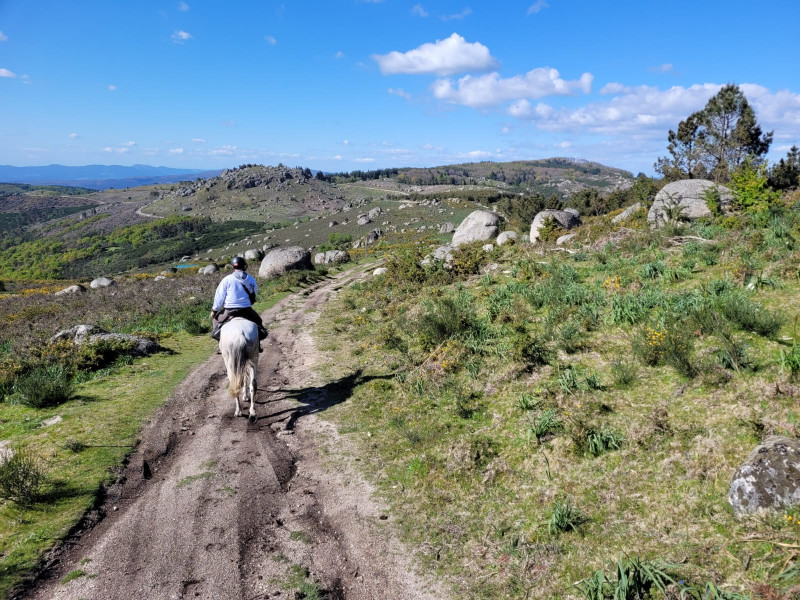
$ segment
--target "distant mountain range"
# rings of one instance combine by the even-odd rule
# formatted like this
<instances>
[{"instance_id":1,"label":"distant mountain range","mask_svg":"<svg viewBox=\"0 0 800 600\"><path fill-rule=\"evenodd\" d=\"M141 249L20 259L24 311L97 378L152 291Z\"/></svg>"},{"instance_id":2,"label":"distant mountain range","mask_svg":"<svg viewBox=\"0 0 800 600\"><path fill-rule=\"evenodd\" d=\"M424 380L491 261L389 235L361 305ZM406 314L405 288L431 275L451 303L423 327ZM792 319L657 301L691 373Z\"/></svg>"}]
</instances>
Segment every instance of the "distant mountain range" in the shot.
<instances>
[{"instance_id":1,"label":"distant mountain range","mask_svg":"<svg viewBox=\"0 0 800 600\"><path fill-rule=\"evenodd\" d=\"M0 182L79 186L99 190L130 187L160 183L171 183L189 179L214 177L220 174L221 170L180 169L167 167L138 164L129 166L113 165L100 165L68 166L53 164L44 166L17 167L8 165L0 165Z\"/></svg>"}]
</instances>

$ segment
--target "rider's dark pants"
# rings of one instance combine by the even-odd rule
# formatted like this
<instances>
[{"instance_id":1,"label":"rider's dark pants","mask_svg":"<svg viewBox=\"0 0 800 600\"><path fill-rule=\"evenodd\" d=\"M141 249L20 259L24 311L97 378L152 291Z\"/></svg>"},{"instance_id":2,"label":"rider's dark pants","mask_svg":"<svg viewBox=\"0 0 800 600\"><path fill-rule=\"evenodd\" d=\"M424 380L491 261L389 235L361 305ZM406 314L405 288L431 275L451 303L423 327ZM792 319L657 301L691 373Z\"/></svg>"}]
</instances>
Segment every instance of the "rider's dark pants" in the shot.
<instances>
[{"instance_id":1,"label":"rider's dark pants","mask_svg":"<svg viewBox=\"0 0 800 600\"><path fill-rule=\"evenodd\" d=\"M251 307L244 308L226 308L219 312L213 320L213 327L210 336L219 342L220 336L220 332L222 325L231 319L237 317L246 319L256 324L259 329L259 339L262 340L266 338L268 333L259 314Z\"/></svg>"}]
</instances>

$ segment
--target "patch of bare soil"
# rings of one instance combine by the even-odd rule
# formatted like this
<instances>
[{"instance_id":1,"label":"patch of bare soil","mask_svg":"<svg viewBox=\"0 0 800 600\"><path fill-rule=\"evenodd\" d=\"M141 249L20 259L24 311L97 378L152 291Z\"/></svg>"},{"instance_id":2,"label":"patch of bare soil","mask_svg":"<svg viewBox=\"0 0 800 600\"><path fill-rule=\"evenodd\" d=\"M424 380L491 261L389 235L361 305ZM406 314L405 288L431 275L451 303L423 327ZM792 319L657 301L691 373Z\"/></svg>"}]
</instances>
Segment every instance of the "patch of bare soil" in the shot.
<instances>
[{"instance_id":1,"label":"patch of bare soil","mask_svg":"<svg viewBox=\"0 0 800 600\"><path fill-rule=\"evenodd\" d=\"M222 599L302 598L307 592L290 583L288 573L308 573L327 599L442 599L445 595L413 572L407 550L394 538L390 519L371 495L371 489L350 465L346 447L333 426L317 418L316 414L345 399L362 379L358 373L334 382L319 382L312 369L318 359L309 330L327 298L348 281L365 273L359 268L287 298L263 315L271 331L260 359L256 425L249 426L246 417L234 418L221 356L215 355L194 371L146 430L126 469L122 483L110 491L97 526L68 543L33 588L21 597L36 599L172 599L195 598ZM65 575L80 568L86 574L61 584ZM324 463L319 450L323 443L330 453Z\"/></svg>"}]
</instances>

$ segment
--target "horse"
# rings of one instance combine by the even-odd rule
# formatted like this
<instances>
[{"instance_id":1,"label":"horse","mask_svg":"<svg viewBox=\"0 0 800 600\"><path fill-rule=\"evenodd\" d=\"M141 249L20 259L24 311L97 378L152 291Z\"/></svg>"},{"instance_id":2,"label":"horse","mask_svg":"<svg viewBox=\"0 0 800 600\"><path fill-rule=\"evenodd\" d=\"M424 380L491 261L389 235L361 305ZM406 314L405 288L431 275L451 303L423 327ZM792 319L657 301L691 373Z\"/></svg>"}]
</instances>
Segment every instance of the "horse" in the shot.
<instances>
[{"instance_id":1,"label":"horse","mask_svg":"<svg viewBox=\"0 0 800 600\"><path fill-rule=\"evenodd\" d=\"M258 326L251 321L241 318L233 318L222 327L220 334L220 349L226 368L229 381L229 394L235 398L235 409L234 416L239 417L242 413L239 400L241 395L243 403L249 399L249 423L253 425L256 421L255 406L255 394L257 386L257 369L260 344Z\"/></svg>"}]
</instances>

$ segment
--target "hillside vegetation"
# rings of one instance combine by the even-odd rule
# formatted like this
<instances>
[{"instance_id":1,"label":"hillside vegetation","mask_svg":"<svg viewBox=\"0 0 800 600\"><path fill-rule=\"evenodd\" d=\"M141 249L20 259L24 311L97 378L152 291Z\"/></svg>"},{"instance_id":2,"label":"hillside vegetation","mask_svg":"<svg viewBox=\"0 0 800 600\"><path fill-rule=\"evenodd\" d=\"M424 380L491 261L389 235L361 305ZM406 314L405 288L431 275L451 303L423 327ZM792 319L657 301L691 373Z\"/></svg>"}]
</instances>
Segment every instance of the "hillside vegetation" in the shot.
<instances>
[{"instance_id":1,"label":"hillside vegetation","mask_svg":"<svg viewBox=\"0 0 800 600\"><path fill-rule=\"evenodd\" d=\"M736 519L727 502L728 482L734 470L766 434L797 435L798 355L792 299L800 292L796 254L800 240L799 196L793 195L771 205L766 213L713 218L650 232L641 212L625 224L611 225L610 215L589 220L579 232L580 246L570 253L524 246L496 248L490 255L475 246L458 250L451 270L419 266L415 249L387 257L387 275L351 286L327 312L316 331L321 345L332 353L328 368L333 378L357 367L372 380L356 390L350 403L333 409L335 421L357 441L380 489L397 511L407 538L421 548L426 567L450 576L460 597L608 598L617 559L664 571L665 597L732 598L757 592L776 599L798 571L792 550L798 542L797 510L771 518ZM645 579L638 597L650 597L652 581Z\"/></svg>"}]
</instances>

